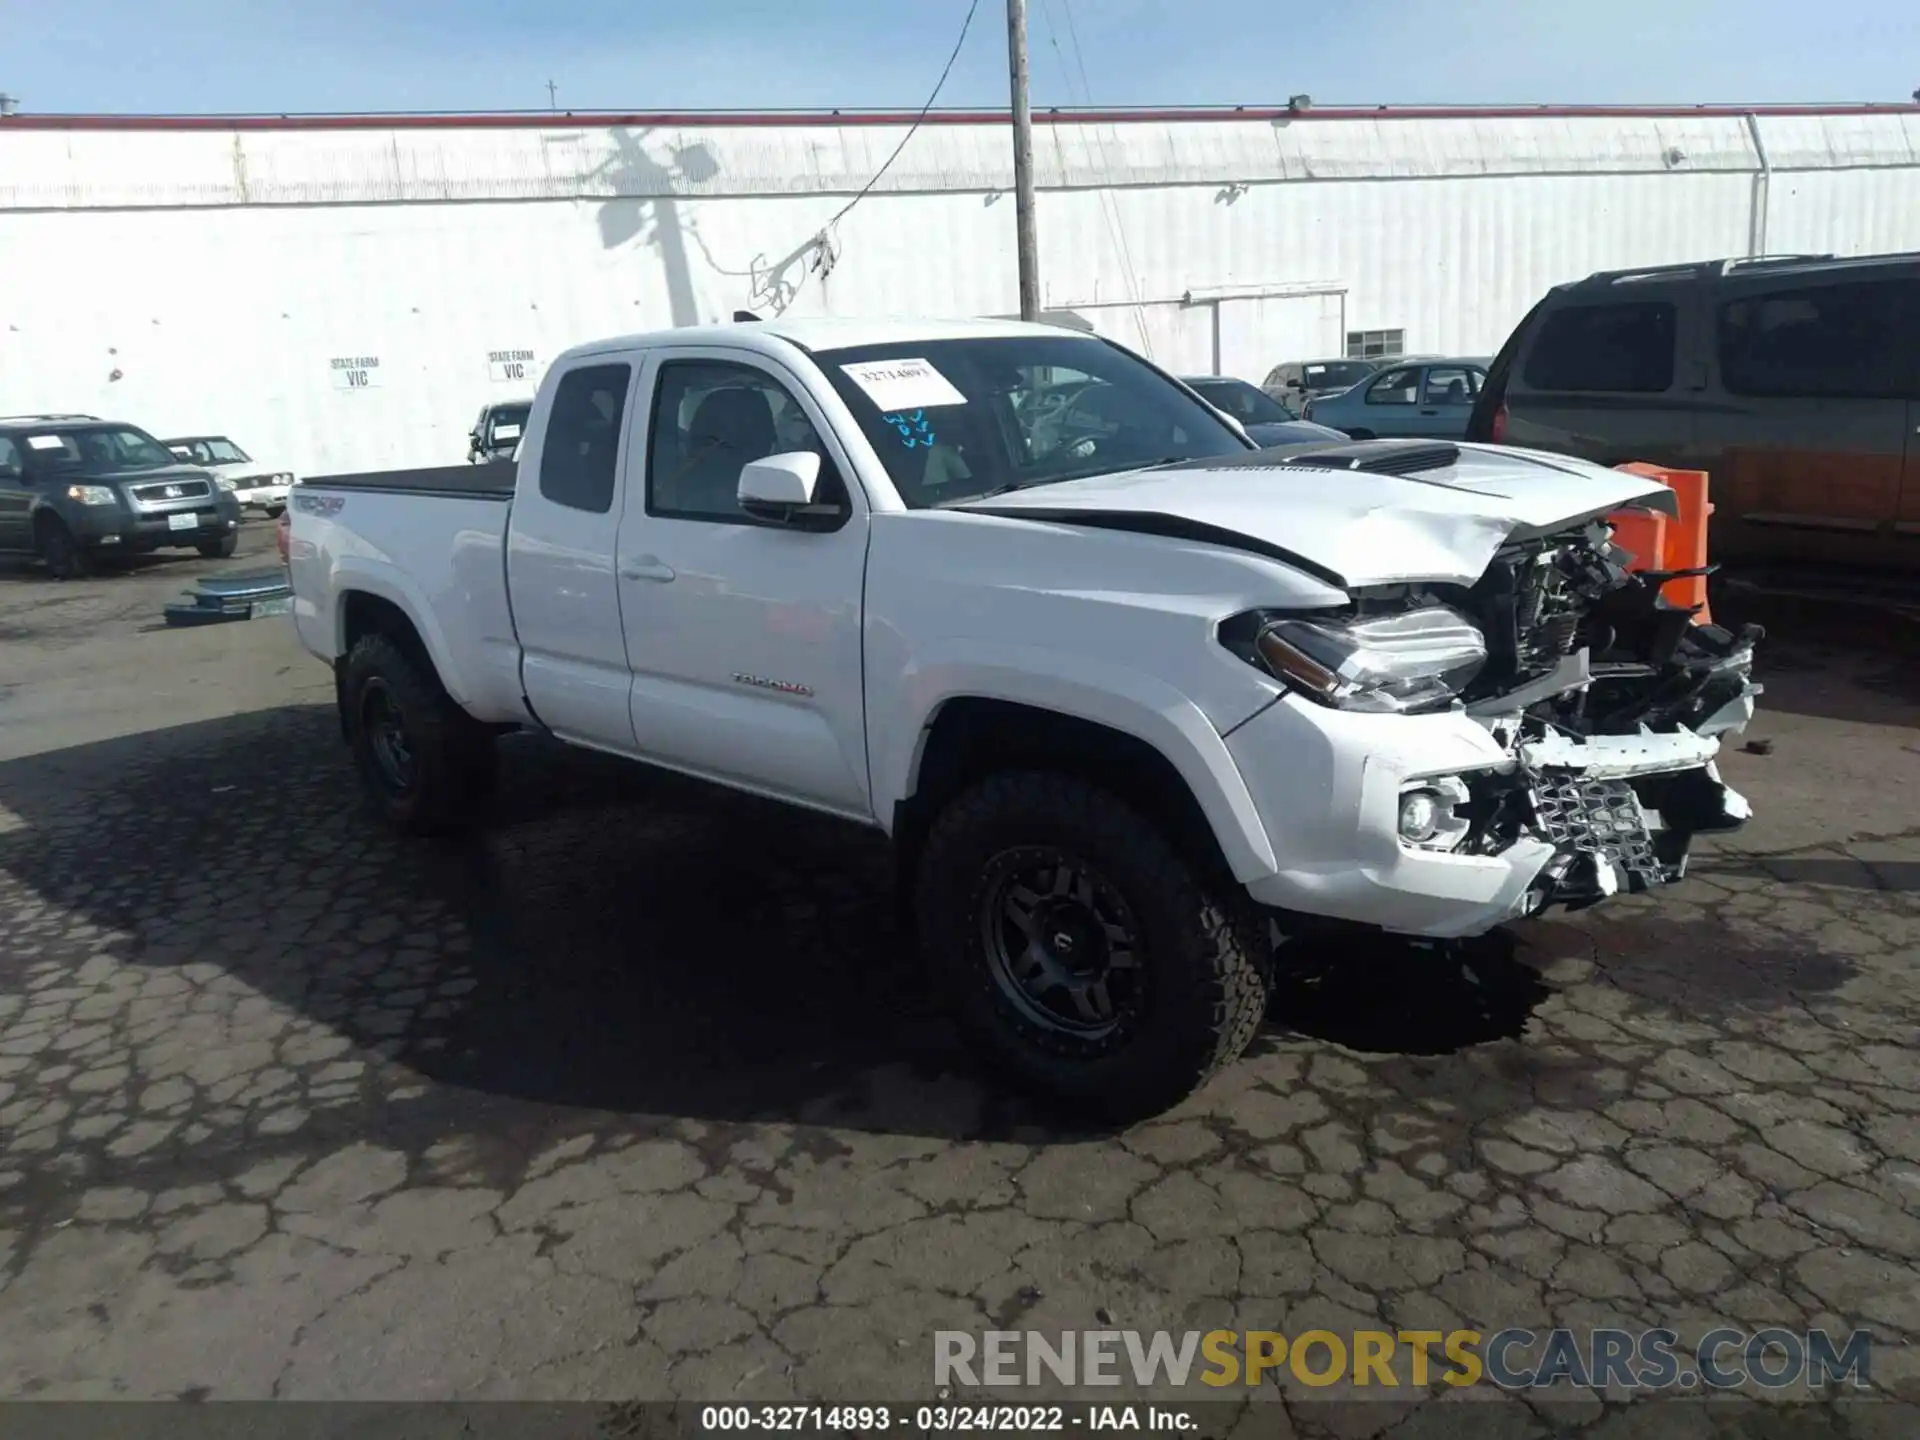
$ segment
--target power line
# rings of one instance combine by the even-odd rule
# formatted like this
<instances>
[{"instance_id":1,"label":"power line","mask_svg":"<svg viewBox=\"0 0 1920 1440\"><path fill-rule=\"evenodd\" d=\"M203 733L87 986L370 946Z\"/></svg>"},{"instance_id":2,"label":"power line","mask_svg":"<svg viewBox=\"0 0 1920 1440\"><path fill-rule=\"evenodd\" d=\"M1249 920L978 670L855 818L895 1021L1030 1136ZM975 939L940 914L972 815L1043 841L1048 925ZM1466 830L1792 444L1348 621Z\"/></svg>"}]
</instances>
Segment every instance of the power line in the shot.
<instances>
[{"instance_id":1,"label":"power line","mask_svg":"<svg viewBox=\"0 0 1920 1440\"><path fill-rule=\"evenodd\" d=\"M1098 188L1098 205L1122 268L1126 291L1132 300L1131 310L1143 353L1150 359L1154 357L1152 338L1145 318L1144 305L1118 204L1111 187L1113 167L1100 127L1096 124L1089 126L1106 184ZM1074 20L1071 0L1061 0L1079 79L1080 102L1088 108L1092 108L1090 83ZM1068 67L1049 0L1040 0L1050 42L1055 52L1071 100L1074 90L1074 74Z\"/></svg>"},{"instance_id":2,"label":"power line","mask_svg":"<svg viewBox=\"0 0 1920 1440\"><path fill-rule=\"evenodd\" d=\"M931 93L908 130L893 151L866 184L828 223L826 228L830 229L863 200L889 169L913 137L934 106L964 45L980 1L971 0L958 37Z\"/></svg>"}]
</instances>

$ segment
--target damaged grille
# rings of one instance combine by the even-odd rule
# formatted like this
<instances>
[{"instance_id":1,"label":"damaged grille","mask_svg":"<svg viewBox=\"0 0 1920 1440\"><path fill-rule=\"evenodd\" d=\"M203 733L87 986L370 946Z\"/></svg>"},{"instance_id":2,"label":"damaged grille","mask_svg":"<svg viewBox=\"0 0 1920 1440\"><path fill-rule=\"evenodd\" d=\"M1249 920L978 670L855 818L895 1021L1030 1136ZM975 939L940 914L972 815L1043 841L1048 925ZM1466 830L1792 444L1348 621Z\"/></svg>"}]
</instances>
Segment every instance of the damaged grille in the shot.
<instances>
[{"instance_id":1,"label":"damaged grille","mask_svg":"<svg viewBox=\"0 0 1920 1440\"><path fill-rule=\"evenodd\" d=\"M1569 772L1541 776L1533 791L1536 831L1560 851L1589 855L1605 861L1628 876L1630 889L1639 890L1662 884L1670 877L1656 854L1643 809L1631 784L1623 779L1593 780Z\"/></svg>"}]
</instances>

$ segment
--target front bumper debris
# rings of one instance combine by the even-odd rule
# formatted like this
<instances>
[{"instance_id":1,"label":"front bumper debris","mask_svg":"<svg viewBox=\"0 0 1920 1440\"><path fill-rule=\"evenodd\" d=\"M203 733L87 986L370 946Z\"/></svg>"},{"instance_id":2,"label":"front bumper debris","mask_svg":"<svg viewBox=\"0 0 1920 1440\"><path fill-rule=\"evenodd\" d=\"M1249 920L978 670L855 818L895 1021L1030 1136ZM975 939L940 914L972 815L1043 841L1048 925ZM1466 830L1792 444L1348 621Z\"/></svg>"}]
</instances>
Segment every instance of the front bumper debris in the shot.
<instances>
[{"instance_id":1,"label":"front bumper debris","mask_svg":"<svg viewBox=\"0 0 1920 1440\"><path fill-rule=\"evenodd\" d=\"M1719 741L1687 731L1659 734L1644 731L1638 735L1573 738L1554 734L1518 744L1513 769L1468 777L1473 825L1463 851L1503 854L1521 840L1544 841L1553 852L1526 889L1520 913L1532 915L1554 905L1577 910L1619 893L1642 892L1683 879L1693 836L1737 829L1752 813L1745 799L1722 780L1714 761Z\"/></svg>"}]
</instances>

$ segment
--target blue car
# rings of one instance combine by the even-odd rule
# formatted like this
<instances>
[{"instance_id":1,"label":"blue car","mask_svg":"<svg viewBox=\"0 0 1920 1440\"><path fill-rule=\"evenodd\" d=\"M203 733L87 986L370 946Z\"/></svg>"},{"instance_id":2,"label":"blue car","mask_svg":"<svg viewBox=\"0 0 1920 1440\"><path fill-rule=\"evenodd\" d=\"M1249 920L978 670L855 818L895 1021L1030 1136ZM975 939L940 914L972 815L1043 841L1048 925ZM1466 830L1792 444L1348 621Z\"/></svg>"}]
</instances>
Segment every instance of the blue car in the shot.
<instances>
[{"instance_id":1,"label":"blue car","mask_svg":"<svg viewBox=\"0 0 1920 1440\"><path fill-rule=\"evenodd\" d=\"M1249 382L1235 378L1218 376L1187 376L1182 380L1212 406L1239 422L1253 441L1263 447L1345 439L1341 432L1302 419L1285 405Z\"/></svg>"},{"instance_id":2,"label":"blue car","mask_svg":"<svg viewBox=\"0 0 1920 1440\"><path fill-rule=\"evenodd\" d=\"M1356 439L1383 437L1464 439L1475 401L1486 379L1488 360L1477 358L1427 358L1395 362L1350 389L1308 400L1304 417Z\"/></svg>"}]
</instances>

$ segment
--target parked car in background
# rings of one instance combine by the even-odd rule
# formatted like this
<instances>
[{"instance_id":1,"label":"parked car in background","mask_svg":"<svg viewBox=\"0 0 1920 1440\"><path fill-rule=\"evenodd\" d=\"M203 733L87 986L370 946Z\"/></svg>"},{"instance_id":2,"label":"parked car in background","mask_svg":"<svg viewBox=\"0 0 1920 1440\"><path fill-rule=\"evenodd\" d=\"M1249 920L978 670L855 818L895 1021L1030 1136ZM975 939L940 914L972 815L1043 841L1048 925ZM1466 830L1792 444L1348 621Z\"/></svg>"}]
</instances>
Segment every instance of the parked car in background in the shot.
<instances>
[{"instance_id":1,"label":"parked car in background","mask_svg":"<svg viewBox=\"0 0 1920 1440\"><path fill-rule=\"evenodd\" d=\"M1469 438L1555 451L1609 464L1637 460L1708 472L1713 514L1710 544L1715 559L1808 561L1912 570L1920 567L1920 253L1838 259L1820 256L1735 259L1599 274L1552 289L1521 322L1498 355L1467 431Z\"/></svg>"},{"instance_id":2,"label":"parked car in background","mask_svg":"<svg viewBox=\"0 0 1920 1440\"><path fill-rule=\"evenodd\" d=\"M491 403L483 407L469 433L468 462L480 463L511 458L523 435L532 407L531 399Z\"/></svg>"},{"instance_id":3,"label":"parked car in background","mask_svg":"<svg viewBox=\"0 0 1920 1440\"><path fill-rule=\"evenodd\" d=\"M1282 402L1245 380L1219 376L1183 376L1183 381L1211 405L1239 422L1250 438L1261 447L1342 439L1340 432L1305 420Z\"/></svg>"},{"instance_id":4,"label":"parked car in background","mask_svg":"<svg viewBox=\"0 0 1920 1440\"><path fill-rule=\"evenodd\" d=\"M222 487L231 491L244 509L257 509L275 518L284 510L294 477L290 472L275 470L256 461L225 435L170 438L162 442L178 459L208 470Z\"/></svg>"},{"instance_id":5,"label":"parked car in background","mask_svg":"<svg viewBox=\"0 0 1920 1440\"><path fill-rule=\"evenodd\" d=\"M1354 438L1403 437L1458 439L1465 436L1473 405L1487 374L1485 357L1472 359L1432 358L1396 362L1344 392L1312 398L1305 407L1305 418L1334 428Z\"/></svg>"},{"instance_id":6,"label":"parked car in background","mask_svg":"<svg viewBox=\"0 0 1920 1440\"><path fill-rule=\"evenodd\" d=\"M1269 394L1297 405L1314 396L1339 392L1358 384L1390 361L1354 358L1289 362L1276 366L1268 375L1262 387Z\"/></svg>"},{"instance_id":7,"label":"parked car in background","mask_svg":"<svg viewBox=\"0 0 1920 1440\"><path fill-rule=\"evenodd\" d=\"M1179 1099L1240 1052L1263 1020L1272 976L1272 930L1336 946L1351 926L1446 938L1679 880L1694 835L1738 827L1747 809L1713 768L1719 744L1752 715L1751 635L1662 621L1659 587L1613 563L1602 517L1626 506L1675 507L1659 481L1573 461L1440 442L1346 441L1261 452L1189 390L1117 345L1042 324L783 319L607 339L560 354L546 374L516 463L306 479L292 496L290 581L300 641L333 669L343 734L374 810L401 831L442 832L478 818L502 731L522 727L850 820L887 836L932 977L985 1051L1029 1084L1100 1116L1137 1118Z\"/></svg>"},{"instance_id":8,"label":"parked car in background","mask_svg":"<svg viewBox=\"0 0 1920 1440\"><path fill-rule=\"evenodd\" d=\"M211 558L232 556L237 546L241 506L206 468L185 465L163 444L135 426L86 417L54 416L0 420L0 551L37 553L58 579L84 575L98 556L149 552L159 548L190 547Z\"/></svg>"}]
</instances>

